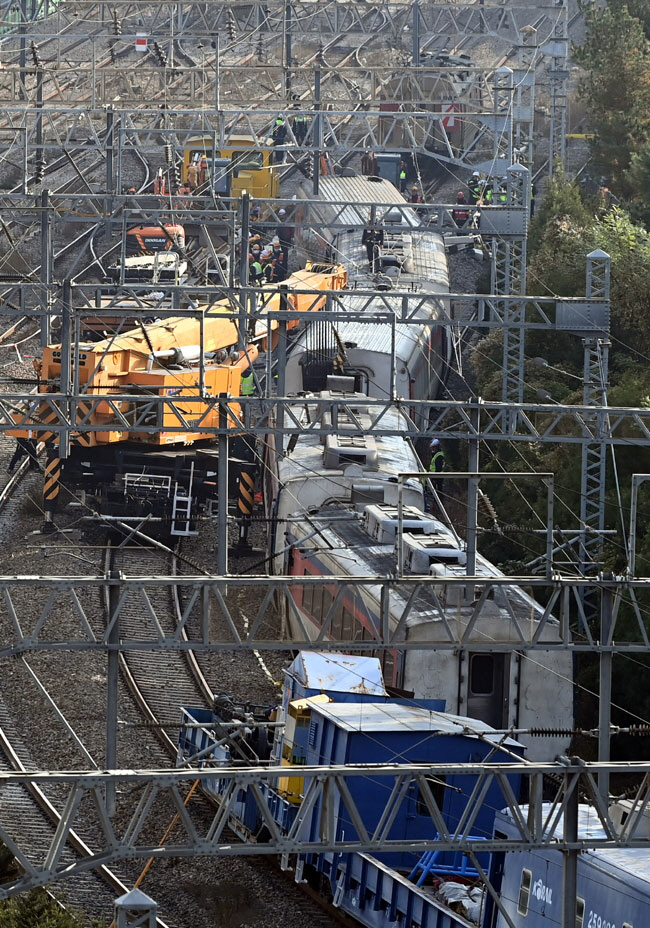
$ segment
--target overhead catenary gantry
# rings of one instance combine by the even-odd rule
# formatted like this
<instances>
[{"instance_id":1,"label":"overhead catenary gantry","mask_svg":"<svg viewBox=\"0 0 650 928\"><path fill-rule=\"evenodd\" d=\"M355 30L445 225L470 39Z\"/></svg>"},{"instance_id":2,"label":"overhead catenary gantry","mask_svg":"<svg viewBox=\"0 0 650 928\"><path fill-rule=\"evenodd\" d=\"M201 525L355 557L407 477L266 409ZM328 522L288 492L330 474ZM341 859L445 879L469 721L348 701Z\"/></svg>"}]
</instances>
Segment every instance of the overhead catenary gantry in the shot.
<instances>
[{"instance_id":1,"label":"overhead catenary gantry","mask_svg":"<svg viewBox=\"0 0 650 928\"><path fill-rule=\"evenodd\" d=\"M166 126L178 124L178 110L183 110L183 128L225 130L224 121L252 131L264 141L264 119L250 118L251 111L269 107L269 126L279 111L296 107L314 117L314 67L321 67L320 94L323 113L319 137L335 157L365 145L396 151L412 150L460 166L502 170L515 160L530 165L535 93L535 71L542 54L538 44L552 34L556 18L555 7L479 5L440 7L435 4L379 4L361 11L353 4L291 4L291 28L297 41L304 20L305 35L335 36L325 53L299 55L294 41L294 57L276 53L276 67L253 65L250 55L241 55L240 41L225 42L220 17L232 33L245 38L257 31L271 42L275 33L286 42L287 23L286 2L277 7L262 5L182 5L162 4L145 17L138 4L124 4L124 13L137 18L138 27L127 35L121 8L112 8L114 16L120 11L120 35L106 27L111 18L100 16L95 29L81 17L58 23L55 33L42 32L37 40L44 45L34 69L12 56L13 42L17 53L25 37L4 39L4 68L0 74L0 101L6 106L30 104L40 94L50 141L60 142L61 129L56 110L67 110L70 118L65 144L72 148L74 132L102 133L104 127L95 125L103 107L140 109L143 100L159 101ZM338 54L337 43L342 36L393 36L388 43L394 51L396 38L410 34L417 8L419 66L397 58L389 67L376 67ZM492 68L472 68L470 46L467 59L441 69L437 56L445 47L445 36L456 53L467 42L500 40L501 57ZM153 46L167 48L164 63L149 55L140 59L136 69L120 67L118 59L132 50L144 30ZM399 110L392 113L389 132L386 112L381 115L381 103L397 101ZM460 144L446 129L466 125ZM145 128L146 115L130 113L136 127ZM193 60L178 44L190 35ZM318 146L309 133L302 146L310 150ZM509 79L497 69L506 62L512 66ZM203 20L209 6L212 19L208 27ZM446 91L436 90L441 80L447 83ZM40 142L29 138L30 151ZM71 109L78 108L78 125ZM74 47L81 49L75 62Z\"/></svg>"},{"instance_id":2,"label":"overhead catenary gantry","mask_svg":"<svg viewBox=\"0 0 650 928\"><path fill-rule=\"evenodd\" d=\"M21 864L21 875L0 886L0 899L48 882L66 879L100 864L112 864L121 860L197 856L282 855L331 852L338 854L399 851L422 853L431 849L431 838L403 840L389 836L393 818L404 814L414 790L422 797L422 817L431 819L438 832L436 848L466 854L482 874L478 854L552 846L558 852L576 854L589 848L650 847L647 826L649 763L585 763L577 758L560 758L553 763L391 764L217 768L110 771L0 773L0 792L25 782L56 789L68 799L55 834L36 859L28 839L0 826L0 839ZM227 825L241 789L252 787L262 819L273 824L272 793L263 787L276 783L279 776L304 780L294 822L287 834L272 825L254 843L234 842ZM597 777L620 774L642 781L631 793L631 809L621 830L616 828L597 786ZM471 836L471 825L489 787L498 790L500 807L510 811L513 832L510 836ZM361 777L366 781L380 778L385 790L385 808L376 826L367 828L355 784ZM82 828L89 809L99 824L98 837L85 855L72 864L61 857L69 834ZM202 804L183 804L183 794L195 783L214 778L217 774L225 789L215 814L206 817ZM446 827L440 800L436 798L435 784L449 775L472 784L457 793L458 825L453 831ZM577 821L579 796L593 805L594 822L602 829L602 837L578 837L559 825L562 818ZM168 843L151 842L150 835L159 833L160 800L164 797L178 817L178 825ZM104 792L113 783L119 788L120 816L113 820L105 813ZM337 830L329 810L334 800L352 823L342 832ZM509 780L519 775L529 804L522 810ZM551 790L551 801L543 803L544 783Z\"/></svg>"}]
</instances>

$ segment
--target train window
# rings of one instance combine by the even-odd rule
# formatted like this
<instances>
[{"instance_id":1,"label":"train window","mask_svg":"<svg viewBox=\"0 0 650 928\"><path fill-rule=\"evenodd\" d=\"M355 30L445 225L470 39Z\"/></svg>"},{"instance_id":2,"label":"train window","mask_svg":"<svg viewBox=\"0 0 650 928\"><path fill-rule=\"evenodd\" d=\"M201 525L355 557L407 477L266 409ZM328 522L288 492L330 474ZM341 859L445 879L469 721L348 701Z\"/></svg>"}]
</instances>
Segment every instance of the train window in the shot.
<instances>
[{"instance_id":1,"label":"train window","mask_svg":"<svg viewBox=\"0 0 650 928\"><path fill-rule=\"evenodd\" d=\"M262 152L257 152L250 150L246 150L233 153L231 160L235 171L235 176L237 176L239 170L257 170L263 167L263 156Z\"/></svg>"},{"instance_id":2,"label":"train window","mask_svg":"<svg viewBox=\"0 0 650 928\"><path fill-rule=\"evenodd\" d=\"M322 624L323 616L322 608L323 604L323 592L322 588L313 587L313 593L312 608L311 615L318 624Z\"/></svg>"},{"instance_id":3,"label":"train window","mask_svg":"<svg viewBox=\"0 0 650 928\"><path fill-rule=\"evenodd\" d=\"M348 609L344 608L342 612L342 623L341 640L353 640L354 636L354 628L355 622L353 614Z\"/></svg>"},{"instance_id":4,"label":"train window","mask_svg":"<svg viewBox=\"0 0 650 928\"><path fill-rule=\"evenodd\" d=\"M529 913L528 912L532 879L532 871L527 869L522 869L521 879L518 902L517 909L518 914L525 916Z\"/></svg>"},{"instance_id":5,"label":"train window","mask_svg":"<svg viewBox=\"0 0 650 928\"><path fill-rule=\"evenodd\" d=\"M311 614L313 605L314 587L310 585L302 587L302 608L306 613Z\"/></svg>"},{"instance_id":6,"label":"train window","mask_svg":"<svg viewBox=\"0 0 650 928\"><path fill-rule=\"evenodd\" d=\"M440 810L442 810L444 801L446 778L438 776L439 777L425 777L426 782L436 804ZM431 816L423 795L419 787L416 802L416 810L418 815L427 816Z\"/></svg>"},{"instance_id":7,"label":"train window","mask_svg":"<svg viewBox=\"0 0 650 928\"><path fill-rule=\"evenodd\" d=\"M330 628L330 633L331 637L342 641L342 612L339 606L335 611Z\"/></svg>"},{"instance_id":8,"label":"train window","mask_svg":"<svg viewBox=\"0 0 650 928\"><path fill-rule=\"evenodd\" d=\"M478 654L473 654L470 659L470 689L471 695L489 695L493 693L494 689L494 659L492 655Z\"/></svg>"},{"instance_id":9,"label":"train window","mask_svg":"<svg viewBox=\"0 0 650 928\"><path fill-rule=\"evenodd\" d=\"M577 898L576 903L576 928L583 928L584 919L585 903L584 899Z\"/></svg>"}]
</instances>

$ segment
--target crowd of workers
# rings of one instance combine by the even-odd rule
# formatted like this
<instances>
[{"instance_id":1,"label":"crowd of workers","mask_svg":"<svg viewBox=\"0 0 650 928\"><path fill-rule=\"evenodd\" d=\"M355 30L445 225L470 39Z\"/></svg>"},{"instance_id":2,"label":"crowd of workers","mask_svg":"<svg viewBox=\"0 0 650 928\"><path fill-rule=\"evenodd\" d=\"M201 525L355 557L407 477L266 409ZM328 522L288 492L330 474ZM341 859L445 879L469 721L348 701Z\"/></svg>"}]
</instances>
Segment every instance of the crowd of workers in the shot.
<instances>
[{"instance_id":1,"label":"crowd of workers","mask_svg":"<svg viewBox=\"0 0 650 928\"><path fill-rule=\"evenodd\" d=\"M289 253L293 243L294 229L289 223L286 209L282 208L278 211L279 224L276 226L275 233L268 244L264 244L264 238L268 236L268 230L259 226L262 216L260 206L254 205L251 212L251 223L249 239L249 283L253 285L282 282L288 275L288 267Z\"/></svg>"}]
</instances>

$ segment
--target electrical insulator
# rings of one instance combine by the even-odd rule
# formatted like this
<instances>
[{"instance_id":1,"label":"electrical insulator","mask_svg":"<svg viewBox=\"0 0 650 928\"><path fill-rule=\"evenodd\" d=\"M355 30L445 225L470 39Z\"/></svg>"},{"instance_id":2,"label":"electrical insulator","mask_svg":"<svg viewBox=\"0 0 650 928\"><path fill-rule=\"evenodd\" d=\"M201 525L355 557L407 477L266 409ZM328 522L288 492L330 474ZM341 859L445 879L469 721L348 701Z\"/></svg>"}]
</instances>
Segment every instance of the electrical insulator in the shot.
<instances>
[{"instance_id":1,"label":"electrical insulator","mask_svg":"<svg viewBox=\"0 0 650 928\"><path fill-rule=\"evenodd\" d=\"M30 45L31 52L33 61L36 68L43 68L43 62L40 56L38 48L33 40Z\"/></svg>"},{"instance_id":2,"label":"electrical insulator","mask_svg":"<svg viewBox=\"0 0 650 928\"><path fill-rule=\"evenodd\" d=\"M262 35L260 33L257 43L257 57L258 61L262 63L265 61L264 46Z\"/></svg>"},{"instance_id":3,"label":"electrical insulator","mask_svg":"<svg viewBox=\"0 0 650 928\"><path fill-rule=\"evenodd\" d=\"M168 62L168 58L166 53L164 49L160 46L158 42L153 42L154 52L159 63L163 67L167 67Z\"/></svg>"},{"instance_id":4,"label":"electrical insulator","mask_svg":"<svg viewBox=\"0 0 650 928\"><path fill-rule=\"evenodd\" d=\"M36 162L35 167L35 171L34 175L36 183L40 183L43 179L45 170L45 162L43 158L39 157Z\"/></svg>"},{"instance_id":5,"label":"electrical insulator","mask_svg":"<svg viewBox=\"0 0 650 928\"><path fill-rule=\"evenodd\" d=\"M319 65L325 65L324 52L324 47L322 41L318 43L319 45L317 56L317 61Z\"/></svg>"},{"instance_id":6,"label":"electrical insulator","mask_svg":"<svg viewBox=\"0 0 650 928\"><path fill-rule=\"evenodd\" d=\"M164 149L165 153L165 160L167 164L170 168L173 164L173 149L171 143L165 143Z\"/></svg>"},{"instance_id":7,"label":"electrical insulator","mask_svg":"<svg viewBox=\"0 0 650 928\"><path fill-rule=\"evenodd\" d=\"M231 10L229 8L227 15L227 29L229 37L231 41L235 39L236 30L236 26L234 16Z\"/></svg>"},{"instance_id":8,"label":"electrical insulator","mask_svg":"<svg viewBox=\"0 0 650 928\"><path fill-rule=\"evenodd\" d=\"M122 22L118 17L117 10L113 10L113 30L114 34L118 36L122 35Z\"/></svg>"}]
</instances>

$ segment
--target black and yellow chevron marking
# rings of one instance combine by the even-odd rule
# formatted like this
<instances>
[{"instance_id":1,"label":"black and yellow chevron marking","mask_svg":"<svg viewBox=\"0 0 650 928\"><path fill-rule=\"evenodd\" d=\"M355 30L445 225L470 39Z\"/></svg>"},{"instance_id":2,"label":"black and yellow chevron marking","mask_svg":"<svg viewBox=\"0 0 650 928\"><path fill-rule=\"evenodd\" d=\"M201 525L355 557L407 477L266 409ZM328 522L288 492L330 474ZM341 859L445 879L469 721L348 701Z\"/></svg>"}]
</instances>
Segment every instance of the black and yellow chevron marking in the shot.
<instances>
[{"instance_id":1,"label":"black and yellow chevron marking","mask_svg":"<svg viewBox=\"0 0 650 928\"><path fill-rule=\"evenodd\" d=\"M44 485L43 488L44 508L51 511L56 506L56 502L60 491L61 461L60 457L53 457L48 460L45 467Z\"/></svg>"},{"instance_id":2,"label":"black and yellow chevron marking","mask_svg":"<svg viewBox=\"0 0 650 928\"><path fill-rule=\"evenodd\" d=\"M243 470L240 474L239 481L239 485L238 508L241 516L248 519L252 514L254 503L254 477L248 472Z\"/></svg>"}]
</instances>

